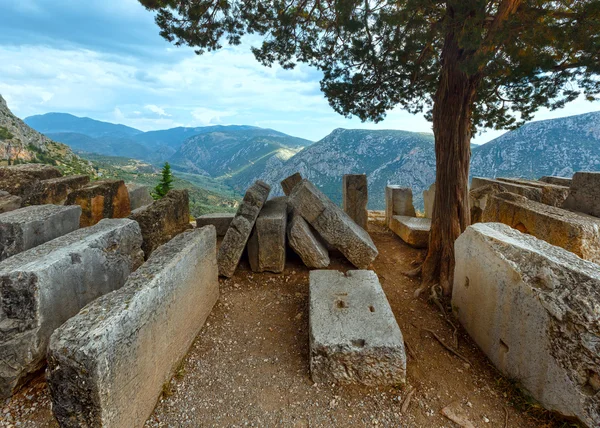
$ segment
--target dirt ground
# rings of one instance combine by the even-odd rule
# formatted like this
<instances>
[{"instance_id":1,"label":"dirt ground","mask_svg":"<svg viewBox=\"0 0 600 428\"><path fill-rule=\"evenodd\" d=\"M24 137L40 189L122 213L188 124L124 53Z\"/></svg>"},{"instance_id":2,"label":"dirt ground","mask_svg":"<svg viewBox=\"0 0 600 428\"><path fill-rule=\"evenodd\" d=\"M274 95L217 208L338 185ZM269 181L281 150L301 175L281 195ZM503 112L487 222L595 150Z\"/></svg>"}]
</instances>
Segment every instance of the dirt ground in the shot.
<instances>
[{"instance_id":1,"label":"dirt ground","mask_svg":"<svg viewBox=\"0 0 600 428\"><path fill-rule=\"evenodd\" d=\"M416 299L412 296L420 282L401 273L414 268L414 261L423 258L423 252L409 247L388 230L376 222L370 222L370 232L381 254L373 264L409 348L407 359L407 382L405 386L374 388L313 383L310 377L308 356L308 271L297 256L290 253L285 274L253 274L244 260L233 278L221 281L221 297L171 383L166 386L154 412L146 423L146 427L344 427L355 426L412 427L461 427L442 415L442 409L447 408L476 427L538 427L561 426L546 419L541 421L513 406L514 392L463 331L457 329L458 351L469 363L464 361L446 349L426 329L435 332L446 345L454 346L454 330L437 306L428 301L426 295ZM0 427L56 427L50 408L50 401L45 383L41 376L22 392L3 404L0 416ZM333 256L330 268L345 271L353 268L340 256Z\"/></svg>"}]
</instances>

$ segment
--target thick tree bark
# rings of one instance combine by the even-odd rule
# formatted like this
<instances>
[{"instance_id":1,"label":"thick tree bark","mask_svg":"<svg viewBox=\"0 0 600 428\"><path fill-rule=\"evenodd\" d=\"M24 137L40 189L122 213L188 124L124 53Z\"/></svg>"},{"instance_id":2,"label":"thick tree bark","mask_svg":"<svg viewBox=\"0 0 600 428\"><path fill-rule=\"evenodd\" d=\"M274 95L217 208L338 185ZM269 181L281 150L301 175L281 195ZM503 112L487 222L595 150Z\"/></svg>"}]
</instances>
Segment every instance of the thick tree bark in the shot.
<instances>
[{"instance_id":1,"label":"thick tree bark","mask_svg":"<svg viewBox=\"0 0 600 428\"><path fill-rule=\"evenodd\" d=\"M468 195L468 187L470 156L471 124L471 113L477 86L477 80L469 76L459 68L462 52L452 34L447 34L442 59L442 70L433 108L433 126L435 138L436 166L436 190L428 254L422 268L422 278L424 286L440 285L445 295L451 295L454 273L454 242L470 223L470 213Z\"/></svg>"}]
</instances>

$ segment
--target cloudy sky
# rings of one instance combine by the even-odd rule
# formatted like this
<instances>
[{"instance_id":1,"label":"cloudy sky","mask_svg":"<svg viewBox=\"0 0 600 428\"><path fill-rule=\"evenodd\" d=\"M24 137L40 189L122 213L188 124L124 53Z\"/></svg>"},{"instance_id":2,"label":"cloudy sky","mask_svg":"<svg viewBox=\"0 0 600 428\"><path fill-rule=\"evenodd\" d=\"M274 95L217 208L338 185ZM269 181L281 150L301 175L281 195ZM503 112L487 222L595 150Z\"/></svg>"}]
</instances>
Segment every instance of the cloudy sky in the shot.
<instances>
[{"instance_id":1,"label":"cloudy sky","mask_svg":"<svg viewBox=\"0 0 600 428\"><path fill-rule=\"evenodd\" d=\"M352 128L397 129L431 133L431 125L421 116L414 116L400 110L390 112L386 120L378 124L362 123L356 119L346 119L332 111L319 89L319 72L303 65L289 72L278 67L266 68L257 63L249 50L249 45L224 49L216 53L196 56L190 48L176 48L160 38L152 15L135 0L0 0L0 91L15 114L22 117L50 112L64 112L132 126L145 131L180 126L199 126L217 124L242 124L273 128L292 135L317 140L339 127ZM539 113L536 118L543 119L600 110L600 103L578 101L559 111ZM476 137L476 144L485 142L502 133L490 132Z\"/></svg>"}]
</instances>

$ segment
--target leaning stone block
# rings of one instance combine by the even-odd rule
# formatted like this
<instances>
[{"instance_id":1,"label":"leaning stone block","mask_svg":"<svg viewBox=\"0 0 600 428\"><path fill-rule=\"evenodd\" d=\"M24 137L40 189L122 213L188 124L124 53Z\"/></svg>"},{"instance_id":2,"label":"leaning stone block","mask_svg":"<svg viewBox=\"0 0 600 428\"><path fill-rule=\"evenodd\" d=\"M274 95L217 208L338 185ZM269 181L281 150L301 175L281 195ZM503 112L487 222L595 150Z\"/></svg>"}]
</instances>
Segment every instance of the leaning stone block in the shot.
<instances>
[{"instance_id":1,"label":"leaning stone block","mask_svg":"<svg viewBox=\"0 0 600 428\"><path fill-rule=\"evenodd\" d=\"M563 208L591 215L596 217L600 217L600 172L578 172L574 174L569 196L563 205Z\"/></svg>"},{"instance_id":2,"label":"leaning stone block","mask_svg":"<svg viewBox=\"0 0 600 428\"><path fill-rule=\"evenodd\" d=\"M431 219L427 218L423 218L403 216L394 216L390 224L390 229L406 243L416 248L427 248L429 243L429 238L431 226Z\"/></svg>"},{"instance_id":3,"label":"leaning stone block","mask_svg":"<svg viewBox=\"0 0 600 428\"><path fill-rule=\"evenodd\" d=\"M424 208L424 214L426 218L433 218L433 211L435 199L436 183L434 182L428 189L423 192Z\"/></svg>"},{"instance_id":4,"label":"leaning stone block","mask_svg":"<svg viewBox=\"0 0 600 428\"><path fill-rule=\"evenodd\" d=\"M189 223L190 214L189 211L189 198L187 190L171 190L166 196L144 207L138 209L128 217L139 223L141 229L143 240L142 248L147 259L153 251L161 245L167 242L177 235L192 227Z\"/></svg>"},{"instance_id":5,"label":"leaning stone block","mask_svg":"<svg viewBox=\"0 0 600 428\"><path fill-rule=\"evenodd\" d=\"M219 249L218 258L219 274L226 277L231 277L234 273L238 265L251 233L257 218L267 199L270 192L270 186L262 181L258 180L247 191L229 228L223 240Z\"/></svg>"},{"instance_id":6,"label":"leaning stone block","mask_svg":"<svg viewBox=\"0 0 600 428\"><path fill-rule=\"evenodd\" d=\"M469 192L471 224L474 224L482 221L482 217L488 202L492 196L501 193L507 192L506 188L498 184L490 184L492 185L487 185L474 189Z\"/></svg>"},{"instance_id":7,"label":"leaning stone block","mask_svg":"<svg viewBox=\"0 0 600 428\"><path fill-rule=\"evenodd\" d=\"M21 207L22 202L22 198L18 196L12 195L5 191L0 190L0 214L11 211L15 210Z\"/></svg>"},{"instance_id":8,"label":"leaning stone block","mask_svg":"<svg viewBox=\"0 0 600 428\"><path fill-rule=\"evenodd\" d=\"M469 227L457 240L455 246L456 262L452 300L452 306L461 323L477 344L504 375L515 380L546 408L568 416L576 417L589 427L600 427L600 270L597 265L582 259L567 251L498 223L482 223Z\"/></svg>"},{"instance_id":9,"label":"leaning stone block","mask_svg":"<svg viewBox=\"0 0 600 428\"><path fill-rule=\"evenodd\" d=\"M322 238L337 249L353 264L359 268L368 267L378 255L378 251L369 234L352 220L347 214L331 201L309 181L304 180L296 186L289 198L289 202L293 209L315 228Z\"/></svg>"},{"instance_id":10,"label":"leaning stone block","mask_svg":"<svg viewBox=\"0 0 600 428\"><path fill-rule=\"evenodd\" d=\"M76 206L38 205L19 209L0 215L0 261L17 254L74 231L78 229L81 213L81 208Z\"/></svg>"},{"instance_id":11,"label":"leaning stone block","mask_svg":"<svg viewBox=\"0 0 600 428\"><path fill-rule=\"evenodd\" d=\"M196 225L198 228L210 225L213 225L216 229L217 236L225 236L226 233L235 215L234 213L213 213L211 214L206 214L196 218Z\"/></svg>"},{"instance_id":12,"label":"leaning stone block","mask_svg":"<svg viewBox=\"0 0 600 428\"><path fill-rule=\"evenodd\" d=\"M122 288L93 302L55 331L51 338L48 353L48 367L47 376L53 404L52 409L61 427L142 427L154 408L165 383L169 381L201 329L218 298L219 290L216 257L216 236L214 226L184 232L155 251L147 262L131 276Z\"/></svg>"},{"instance_id":13,"label":"leaning stone block","mask_svg":"<svg viewBox=\"0 0 600 428\"><path fill-rule=\"evenodd\" d=\"M78 230L16 255L0 263L0 287L1 299L0 322L0 394L2 398L9 396L44 366L46 349L52 332L79 311L85 305L100 296L121 287L131 272L143 261L141 247L142 240L139 226L134 221L122 219L118 220L105 220L92 227Z\"/></svg>"},{"instance_id":14,"label":"leaning stone block","mask_svg":"<svg viewBox=\"0 0 600 428\"><path fill-rule=\"evenodd\" d=\"M314 229L299 215L292 211L289 223L287 235L290 247L300 256L304 264L310 268L324 268L330 265L330 260L328 250Z\"/></svg>"},{"instance_id":15,"label":"leaning stone block","mask_svg":"<svg viewBox=\"0 0 600 428\"><path fill-rule=\"evenodd\" d=\"M266 202L257 219L251 236L248 242L248 256L252 272L261 272L268 271L276 273L280 273L284 271L286 258L286 240L287 218L287 197L279 197Z\"/></svg>"},{"instance_id":16,"label":"leaning stone block","mask_svg":"<svg viewBox=\"0 0 600 428\"><path fill-rule=\"evenodd\" d=\"M561 207L569 194L569 187L551 184L532 180L509 178L498 178L499 181L526 186L542 189L542 195L541 202L545 204L557 207Z\"/></svg>"},{"instance_id":17,"label":"leaning stone block","mask_svg":"<svg viewBox=\"0 0 600 428\"><path fill-rule=\"evenodd\" d=\"M61 172L56 168L51 166L40 164L24 164L20 165L0 167L0 189L16 196L23 196L27 195L38 181L61 177Z\"/></svg>"},{"instance_id":18,"label":"leaning stone block","mask_svg":"<svg viewBox=\"0 0 600 428\"><path fill-rule=\"evenodd\" d=\"M544 176L539 179L539 181L544 182L551 184L563 186L570 187L572 183L572 179L571 178L552 176Z\"/></svg>"},{"instance_id":19,"label":"leaning stone block","mask_svg":"<svg viewBox=\"0 0 600 428\"><path fill-rule=\"evenodd\" d=\"M471 189L474 190L487 185L493 185L495 184L504 187L509 192L523 196L533 201L542 202L542 190L538 188L525 185L518 184L492 179L477 177L472 177Z\"/></svg>"},{"instance_id":20,"label":"leaning stone block","mask_svg":"<svg viewBox=\"0 0 600 428\"><path fill-rule=\"evenodd\" d=\"M73 191L89 184L90 180L89 176L85 175L76 175L72 176L62 177L39 181L35 183L31 190L24 199L23 205L34 205L53 204L62 205L67 198L68 194Z\"/></svg>"},{"instance_id":21,"label":"leaning stone block","mask_svg":"<svg viewBox=\"0 0 600 428\"><path fill-rule=\"evenodd\" d=\"M415 217L416 213L414 208L413 201L412 189L408 187L403 187L396 185L388 185L385 190L386 210L386 223L388 228L392 220L392 217L396 215Z\"/></svg>"},{"instance_id":22,"label":"leaning stone block","mask_svg":"<svg viewBox=\"0 0 600 428\"><path fill-rule=\"evenodd\" d=\"M82 209L82 213L80 227L87 227L98 223L101 219L108 218L125 218L131 214L129 195L126 186L122 180L107 180L105 181L99 181L72 192L68 195L65 205L79 205Z\"/></svg>"},{"instance_id":23,"label":"leaning stone block","mask_svg":"<svg viewBox=\"0 0 600 428\"><path fill-rule=\"evenodd\" d=\"M154 202L154 200L150 193L150 189L148 186L131 183L126 184L129 195L131 209L132 211L137 209L148 205Z\"/></svg>"},{"instance_id":24,"label":"leaning stone block","mask_svg":"<svg viewBox=\"0 0 600 428\"><path fill-rule=\"evenodd\" d=\"M521 196L509 193L503 193L493 196L488 203L483 215L483 222L494 222L503 223L516 229L532 235L549 243L563 248L574 253L584 259L600 263L600 219L579 213L575 213L529 200Z\"/></svg>"},{"instance_id":25,"label":"leaning stone block","mask_svg":"<svg viewBox=\"0 0 600 428\"><path fill-rule=\"evenodd\" d=\"M343 181L342 185L343 189L343 209L355 223L367 231L368 215L367 209L368 201L368 189L367 176L364 174L347 174L343 176Z\"/></svg>"},{"instance_id":26,"label":"leaning stone block","mask_svg":"<svg viewBox=\"0 0 600 428\"><path fill-rule=\"evenodd\" d=\"M281 186L285 195L289 196L296 185L302 181L302 176L298 172L294 174L281 181Z\"/></svg>"},{"instance_id":27,"label":"leaning stone block","mask_svg":"<svg viewBox=\"0 0 600 428\"><path fill-rule=\"evenodd\" d=\"M401 384L405 382L406 370L406 360L403 337L376 274L372 271L361 270L344 273L330 270L319 270L310 272L309 302L310 368L313 381L317 383L356 383L371 386Z\"/></svg>"}]
</instances>

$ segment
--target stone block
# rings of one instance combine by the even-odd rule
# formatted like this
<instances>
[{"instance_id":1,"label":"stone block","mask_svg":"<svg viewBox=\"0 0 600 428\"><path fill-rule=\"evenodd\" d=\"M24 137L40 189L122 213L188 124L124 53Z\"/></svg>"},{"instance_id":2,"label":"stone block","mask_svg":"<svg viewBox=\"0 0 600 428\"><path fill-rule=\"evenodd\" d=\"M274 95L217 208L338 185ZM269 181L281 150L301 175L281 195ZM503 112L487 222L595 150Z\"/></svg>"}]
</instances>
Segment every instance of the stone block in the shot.
<instances>
[{"instance_id":1,"label":"stone block","mask_svg":"<svg viewBox=\"0 0 600 428\"><path fill-rule=\"evenodd\" d=\"M287 218L287 197L279 197L266 202L257 219L247 245L250 267L253 272L263 272L268 271L276 273L280 273L284 271L286 258L286 240Z\"/></svg>"},{"instance_id":2,"label":"stone block","mask_svg":"<svg viewBox=\"0 0 600 428\"><path fill-rule=\"evenodd\" d=\"M198 228L210 225L213 225L216 229L217 236L225 236L226 233L232 222L235 215L234 213L214 213L210 214L206 214L196 218L196 224Z\"/></svg>"},{"instance_id":3,"label":"stone block","mask_svg":"<svg viewBox=\"0 0 600 428\"><path fill-rule=\"evenodd\" d=\"M589 427L600 427L600 270L597 265L581 259L569 252L499 223L482 223L469 227L457 240L455 246L456 262L452 300L452 307L464 328L493 363L506 377L516 381L546 408L567 416L576 417Z\"/></svg>"},{"instance_id":4,"label":"stone block","mask_svg":"<svg viewBox=\"0 0 600 428\"><path fill-rule=\"evenodd\" d=\"M143 262L141 247L142 240L140 230L136 222L126 219L114 220L104 220L92 227L80 229L7 259L0 263L0 289L1 297L0 320L0 394L2 398L8 397L44 366L47 346L52 332L70 318L78 313L81 308L98 297L123 286L129 274Z\"/></svg>"},{"instance_id":5,"label":"stone block","mask_svg":"<svg viewBox=\"0 0 600 428\"><path fill-rule=\"evenodd\" d=\"M156 250L145 264L131 275L124 287L93 302L55 331L51 338L48 354L48 366L47 377L52 399L52 410L61 427L142 427L152 412L163 390L163 385L170 380L201 329L218 298L219 290L216 257L216 234L213 226L186 231Z\"/></svg>"},{"instance_id":6,"label":"stone block","mask_svg":"<svg viewBox=\"0 0 600 428\"><path fill-rule=\"evenodd\" d=\"M131 212L129 194L123 180L107 180L96 182L77 190L71 192L68 196L65 205L79 205L82 209L82 214L80 224L81 227L87 227L98 223L101 219L110 218L125 218L129 216Z\"/></svg>"},{"instance_id":7,"label":"stone block","mask_svg":"<svg viewBox=\"0 0 600 428\"><path fill-rule=\"evenodd\" d=\"M89 184L90 180L89 176L85 175L76 175L43 180L39 181L35 183L30 191L26 195L24 199L23 205L34 205L53 204L62 205L65 201L69 193L85 186Z\"/></svg>"},{"instance_id":8,"label":"stone block","mask_svg":"<svg viewBox=\"0 0 600 428\"><path fill-rule=\"evenodd\" d=\"M406 372L406 360L403 337L377 276L373 271L358 270L345 273L329 270L310 271L309 303L310 370L313 382L326 384L337 383L355 383L372 386L401 384L405 382Z\"/></svg>"},{"instance_id":9,"label":"stone block","mask_svg":"<svg viewBox=\"0 0 600 428\"><path fill-rule=\"evenodd\" d=\"M396 185L388 185L385 190L386 210L386 223L388 228L392 220L392 217L396 215L414 217L416 216L416 212L414 208L413 201L412 189L407 187L403 187Z\"/></svg>"},{"instance_id":10,"label":"stone block","mask_svg":"<svg viewBox=\"0 0 600 428\"><path fill-rule=\"evenodd\" d=\"M296 212L312 225L322 238L338 250L355 266L359 268L366 268L374 261L378 254L378 250L367 232L359 226L339 207L331 201L309 181L304 180L296 186L289 198L290 204Z\"/></svg>"},{"instance_id":11,"label":"stone block","mask_svg":"<svg viewBox=\"0 0 600 428\"><path fill-rule=\"evenodd\" d=\"M288 230L287 234L290 247L300 256L304 264L310 268L326 268L330 263L329 252L324 243L317 233L302 217L294 212L292 212L288 226Z\"/></svg>"},{"instance_id":12,"label":"stone block","mask_svg":"<svg viewBox=\"0 0 600 428\"><path fill-rule=\"evenodd\" d=\"M12 195L5 191L0 191L0 214L11 211L15 210L21 207L22 202L22 198L18 196Z\"/></svg>"},{"instance_id":13,"label":"stone block","mask_svg":"<svg viewBox=\"0 0 600 428\"><path fill-rule=\"evenodd\" d=\"M133 211L137 209L148 205L153 203L155 201L151 195L149 186L141 185L133 183L126 184L129 195L131 210Z\"/></svg>"},{"instance_id":14,"label":"stone block","mask_svg":"<svg viewBox=\"0 0 600 428\"><path fill-rule=\"evenodd\" d=\"M32 187L39 181L48 179L57 178L62 176L61 172L56 168L48 165L38 164L23 164L21 165L0 167L0 189L16 196L24 196L31 191Z\"/></svg>"},{"instance_id":15,"label":"stone block","mask_svg":"<svg viewBox=\"0 0 600 428\"><path fill-rule=\"evenodd\" d=\"M533 201L542 202L542 190L539 188L518 184L493 179L477 177L472 177L471 190L477 189L484 186L496 184L505 188L509 192L523 196Z\"/></svg>"},{"instance_id":16,"label":"stone block","mask_svg":"<svg viewBox=\"0 0 600 428\"><path fill-rule=\"evenodd\" d=\"M294 174L281 181L281 186L285 195L289 196L296 185L302 181L302 176L298 172Z\"/></svg>"},{"instance_id":17,"label":"stone block","mask_svg":"<svg viewBox=\"0 0 600 428\"><path fill-rule=\"evenodd\" d=\"M483 213L491 196L501 193L507 192L506 188L499 184L492 184L476 188L477 189L470 190L469 195L471 221L471 225L482 221Z\"/></svg>"},{"instance_id":18,"label":"stone block","mask_svg":"<svg viewBox=\"0 0 600 428\"><path fill-rule=\"evenodd\" d=\"M532 180L509 178L498 178L499 181L542 189L542 195L541 202L545 204L557 207L561 207L569 194L569 187L565 186L551 184Z\"/></svg>"},{"instance_id":19,"label":"stone block","mask_svg":"<svg viewBox=\"0 0 600 428\"><path fill-rule=\"evenodd\" d=\"M390 226L390 229L406 243L416 248L427 248L429 243L429 238L431 226L431 219L425 218L402 216L393 216Z\"/></svg>"},{"instance_id":20,"label":"stone block","mask_svg":"<svg viewBox=\"0 0 600 428\"><path fill-rule=\"evenodd\" d=\"M367 176L364 174L345 174L343 178L342 186L343 190L342 195L342 201L343 209L354 222L367 231L368 217L367 207L368 203L368 189Z\"/></svg>"},{"instance_id":21,"label":"stone block","mask_svg":"<svg viewBox=\"0 0 600 428\"><path fill-rule=\"evenodd\" d=\"M570 187L572 183L572 179L571 178L552 176L544 176L539 179L539 181L551 184L563 186Z\"/></svg>"},{"instance_id":22,"label":"stone block","mask_svg":"<svg viewBox=\"0 0 600 428\"><path fill-rule=\"evenodd\" d=\"M600 172L578 172L574 174L569 196L563 204L563 208L591 215L596 217L600 217Z\"/></svg>"},{"instance_id":23,"label":"stone block","mask_svg":"<svg viewBox=\"0 0 600 428\"><path fill-rule=\"evenodd\" d=\"M251 233L257 218L267 199L270 192L270 186L262 181L258 180L248 189L228 230L219 248L218 257L219 274L226 277L231 277L234 273L238 265Z\"/></svg>"},{"instance_id":24,"label":"stone block","mask_svg":"<svg viewBox=\"0 0 600 428\"><path fill-rule=\"evenodd\" d=\"M428 189L423 192L424 208L424 214L426 218L433 218L433 211L435 199L436 183L433 183Z\"/></svg>"},{"instance_id":25,"label":"stone block","mask_svg":"<svg viewBox=\"0 0 600 428\"><path fill-rule=\"evenodd\" d=\"M584 259L600 263L600 219L579 213L575 213L529 200L521 196L509 193L501 193L494 196L489 200L481 221L503 223L525 233L530 234L549 243L570 251Z\"/></svg>"},{"instance_id":26,"label":"stone block","mask_svg":"<svg viewBox=\"0 0 600 428\"><path fill-rule=\"evenodd\" d=\"M81 213L81 208L76 206L37 205L14 210L0 215L0 261L17 254L74 231L78 229Z\"/></svg>"},{"instance_id":27,"label":"stone block","mask_svg":"<svg viewBox=\"0 0 600 428\"><path fill-rule=\"evenodd\" d=\"M177 235L192 227L189 222L190 217L189 206L189 198L187 190L171 190L166 196L161 199L154 201L152 204L139 208L128 217L139 223L141 229L143 240L142 247L146 260L155 249L167 242Z\"/></svg>"}]
</instances>

